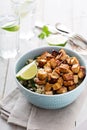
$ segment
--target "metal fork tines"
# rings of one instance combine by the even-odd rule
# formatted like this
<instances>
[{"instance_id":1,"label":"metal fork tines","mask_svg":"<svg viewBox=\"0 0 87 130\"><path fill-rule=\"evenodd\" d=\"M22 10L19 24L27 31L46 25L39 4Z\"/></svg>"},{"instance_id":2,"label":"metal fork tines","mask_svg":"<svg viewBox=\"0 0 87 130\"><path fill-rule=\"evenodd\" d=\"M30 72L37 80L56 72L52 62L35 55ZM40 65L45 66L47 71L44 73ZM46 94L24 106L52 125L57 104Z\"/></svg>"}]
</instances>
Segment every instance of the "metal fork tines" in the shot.
<instances>
[{"instance_id":1,"label":"metal fork tines","mask_svg":"<svg viewBox=\"0 0 87 130\"><path fill-rule=\"evenodd\" d=\"M87 45L85 44L81 41L80 40L76 41L75 38L71 38L71 36L68 41L68 42L73 50L74 50L80 53L80 54L87 55Z\"/></svg>"}]
</instances>

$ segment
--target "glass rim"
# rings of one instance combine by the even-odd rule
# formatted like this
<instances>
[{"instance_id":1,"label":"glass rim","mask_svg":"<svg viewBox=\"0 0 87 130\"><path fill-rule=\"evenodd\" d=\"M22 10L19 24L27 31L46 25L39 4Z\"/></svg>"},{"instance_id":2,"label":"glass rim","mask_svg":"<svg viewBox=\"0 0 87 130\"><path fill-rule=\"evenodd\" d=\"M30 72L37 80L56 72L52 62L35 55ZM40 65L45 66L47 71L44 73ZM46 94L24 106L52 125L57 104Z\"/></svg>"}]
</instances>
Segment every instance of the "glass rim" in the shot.
<instances>
[{"instance_id":1,"label":"glass rim","mask_svg":"<svg viewBox=\"0 0 87 130\"><path fill-rule=\"evenodd\" d=\"M35 0L24 0L20 1L16 0L10 0L15 4L24 4L26 2L31 2Z\"/></svg>"}]
</instances>

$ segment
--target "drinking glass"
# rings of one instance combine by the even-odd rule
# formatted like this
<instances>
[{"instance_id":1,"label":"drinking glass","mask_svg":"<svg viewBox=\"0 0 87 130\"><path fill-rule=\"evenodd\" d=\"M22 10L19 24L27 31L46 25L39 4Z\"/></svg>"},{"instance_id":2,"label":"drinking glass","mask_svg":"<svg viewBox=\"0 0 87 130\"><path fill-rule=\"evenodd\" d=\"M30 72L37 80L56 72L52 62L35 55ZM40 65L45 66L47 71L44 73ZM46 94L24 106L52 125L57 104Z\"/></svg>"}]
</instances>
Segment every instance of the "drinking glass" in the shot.
<instances>
[{"instance_id":1,"label":"drinking glass","mask_svg":"<svg viewBox=\"0 0 87 130\"><path fill-rule=\"evenodd\" d=\"M11 0L12 4L12 6L14 10L15 13L20 16L20 38L25 39L29 39L34 36L34 32L35 18L36 17L35 13L36 7L36 2L37 4L36 0Z\"/></svg>"},{"instance_id":2,"label":"drinking glass","mask_svg":"<svg viewBox=\"0 0 87 130\"><path fill-rule=\"evenodd\" d=\"M13 58L18 54L19 50L19 38L20 22L18 15L17 15L13 12L11 7L9 1L7 0L7 2L3 0L2 3L2 5L0 5L0 57L8 59L6 58Z\"/></svg>"}]
</instances>

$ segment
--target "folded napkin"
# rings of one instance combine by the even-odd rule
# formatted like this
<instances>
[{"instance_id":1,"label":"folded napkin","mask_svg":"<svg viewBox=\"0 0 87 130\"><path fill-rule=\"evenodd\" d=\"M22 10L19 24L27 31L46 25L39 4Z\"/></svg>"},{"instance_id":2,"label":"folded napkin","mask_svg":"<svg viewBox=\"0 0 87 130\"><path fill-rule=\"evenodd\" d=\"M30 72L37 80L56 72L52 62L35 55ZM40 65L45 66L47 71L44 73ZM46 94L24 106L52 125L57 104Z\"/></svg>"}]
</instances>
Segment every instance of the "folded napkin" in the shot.
<instances>
[{"instance_id":1,"label":"folded napkin","mask_svg":"<svg viewBox=\"0 0 87 130\"><path fill-rule=\"evenodd\" d=\"M64 108L60 109L52 110L43 109L36 107L28 102L24 96L23 96L18 88L15 89L15 90L4 99L1 101L0 106L1 117L3 117L9 123L10 123L26 128L26 130L49 130L47 129L54 130L73 130L71 129L75 128L76 120L85 102L87 95L87 91L86 87L80 96L79 96L77 100L68 106Z\"/></svg>"}]
</instances>

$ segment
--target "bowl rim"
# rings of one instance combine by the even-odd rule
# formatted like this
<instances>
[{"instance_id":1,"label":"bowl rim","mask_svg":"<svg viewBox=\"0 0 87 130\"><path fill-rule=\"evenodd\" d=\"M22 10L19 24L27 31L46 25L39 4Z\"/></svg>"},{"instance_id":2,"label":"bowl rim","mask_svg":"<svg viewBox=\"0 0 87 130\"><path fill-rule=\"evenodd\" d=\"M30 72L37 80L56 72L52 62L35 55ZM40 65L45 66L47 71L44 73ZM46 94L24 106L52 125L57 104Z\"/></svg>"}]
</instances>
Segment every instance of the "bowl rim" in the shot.
<instances>
[{"instance_id":1,"label":"bowl rim","mask_svg":"<svg viewBox=\"0 0 87 130\"><path fill-rule=\"evenodd\" d=\"M81 55L74 51L66 47L52 46L46 46L44 47L39 47L26 52L27 53L22 54L17 60L15 64L15 69L14 74L16 81L18 84L18 85L22 86L20 87L22 88L26 91L31 93L32 94L39 96L42 96L45 97L43 96L48 97L58 97L70 94L71 93L75 93L73 92L79 89L79 88L83 86L86 82L87 76L87 67L86 63L87 63L84 58L84 57L81 56ZM74 53L76 55L84 62L86 70L86 74L84 79L83 80L80 84L81 85L79 85L74 89L65 93L61 94L50 95L42 94L37 93L30 90L26 88L20 83L16 77L16 67L18 63L20 60L21 59L33 51L37 51L38 50L45 48L44 49L46 48L47 50L48 48L55 49L55 48L62 49L62 48L66 51L68 51Z\"/></svg>"}]
</instances>

